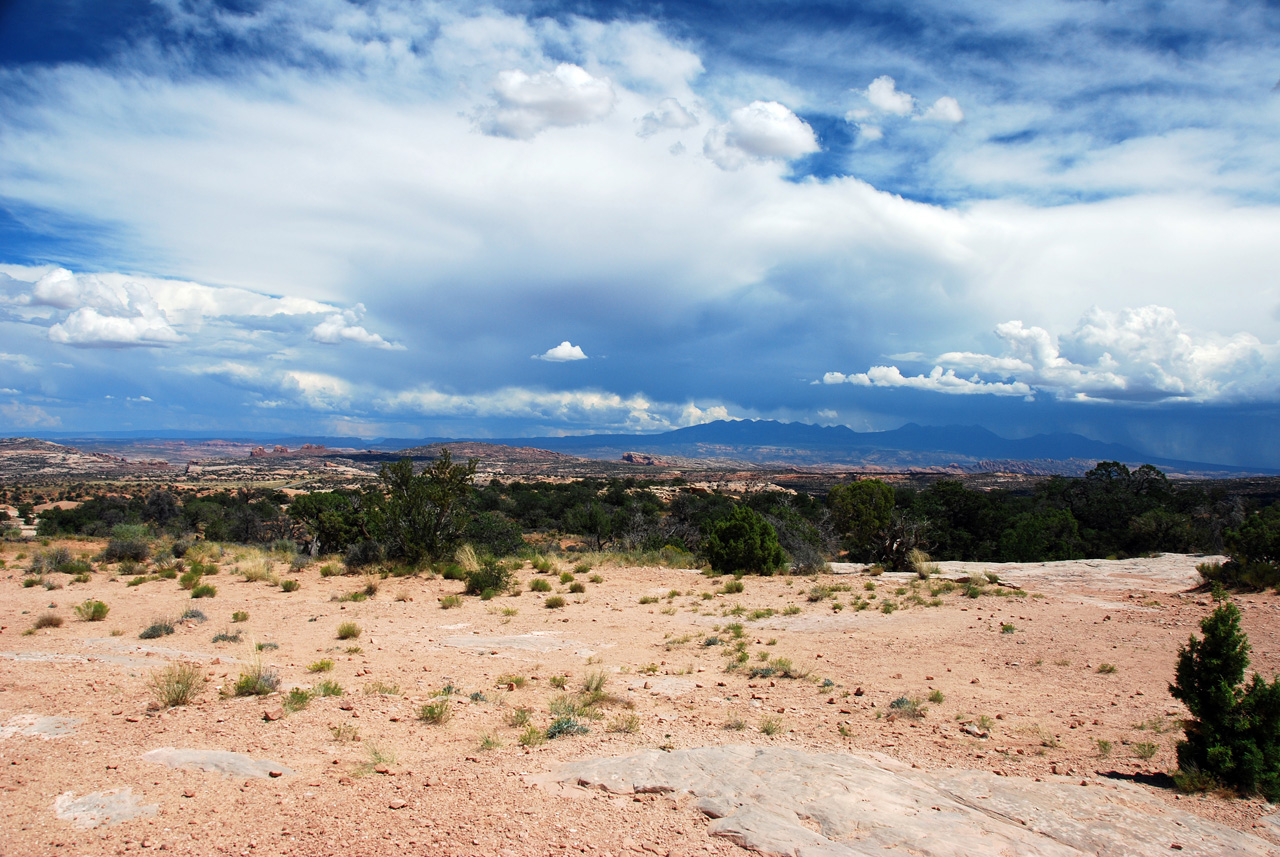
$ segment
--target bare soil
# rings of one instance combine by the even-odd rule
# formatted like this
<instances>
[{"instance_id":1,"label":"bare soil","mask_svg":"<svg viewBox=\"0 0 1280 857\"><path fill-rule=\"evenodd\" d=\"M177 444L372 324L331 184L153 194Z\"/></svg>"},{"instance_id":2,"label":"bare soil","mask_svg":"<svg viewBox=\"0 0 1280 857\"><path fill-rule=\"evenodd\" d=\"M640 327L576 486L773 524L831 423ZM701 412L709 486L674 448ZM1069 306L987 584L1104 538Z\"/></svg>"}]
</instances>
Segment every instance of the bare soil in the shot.
<instances>
[{"instance_id":1,"label":"bare soil","mask_svg":"<svg viewBox=\"0 0 1280 857\"><path fill-rule=\"evenodd\" d=\"M358 576L321 577L322 562L292 573L277 559L274 574L301 583L297 592L235 573L260 561L231 547L219 560L215 597L194 599L173 580L157 579L132 587L108 565L83 584L59 573L45 578L61 588L22 587L34 543L0 543L0 855L118 854L157 849L192 855L590 854L737 854L739 847L706 834L706 820L678 795L619 796L551 785L547 774L566 760L741 742L828 751L876 751L920 767L976 768L1020 777L1131 777L1184 810L1248 831L1272 806L1222 795L1179 795L1155 775L1172 769L1183 708L1167 694L1177 651L1214 605L1197 591L1196 557L1016 565L943 563L941 578L999 576L976 598L906 576L871 577L859 566L838 565L819 577L746 578L740 594L692 570L603 566L575 576L587 589L576 595L556 576L520 570L521 593L442 609L440 598L461 593L462 583L428 577L383 579L367 601L337 601L367 584ZM551 724L550 704L600 670L608 677L598 719L582 718L589 732L523 747L513 713L528 708L532 725ZM156 813L115 825L81 829L55 815L55 801L127 787ZM1253 667L1268 677L1280 670L1280 599L1271 594L1237 596L1253 648ZM249 778L161 765L141 757L160 748L234 751L265 761L284 775ZM280 674L282 691L335 680L345 692L286 712L284 696L224 696L255 662ZM183 660L199 663L208 683L193 705L158 708L148 682L161 667ZM77 719L67 734L44 737L4 726L31 722L33 715ZM177 622L173 635L141 641L142 629L192 608L208 620ZM418 710L451 685L446 723L423 723ZM72 609L87 599L106 601L111 611L102 622L82 622ZM924 717L906 718L890 704L902 696L918 702ZM797 678L749 674L788 659ZM46 611L64 623L25 634ZM72 552L94 554L101 543L69 541ZM359 625L358 639L336 639L343 622ZM749 660L728 671L740 638ZM553 593L530 592L534 577L550 581ZM557 593L567 604L549 610L544 599ZM819 600L808 600L815 585L833 588ZM214 635L238 633L241 641L213 643Z\"/></svg>"}]
</instances>

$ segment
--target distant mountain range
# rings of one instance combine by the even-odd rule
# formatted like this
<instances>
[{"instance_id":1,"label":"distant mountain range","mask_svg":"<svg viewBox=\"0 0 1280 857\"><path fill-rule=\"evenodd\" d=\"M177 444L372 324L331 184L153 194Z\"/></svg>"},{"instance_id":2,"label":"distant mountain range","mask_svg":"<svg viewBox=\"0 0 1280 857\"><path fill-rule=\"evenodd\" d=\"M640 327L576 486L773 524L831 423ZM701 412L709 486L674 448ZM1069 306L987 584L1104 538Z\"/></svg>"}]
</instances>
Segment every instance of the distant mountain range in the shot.
<instances>
[{"instance_id":1,"label":"distant mountain range","mask_svg":"<svg viewBox=\"0 0 1280 857\"><path fill-rule=\"evenodd\" d=\"M1148 463L1178 473L1271 473L1276 471L1160 458L1124 445L1097 441L1072 433L1043 434L1021 439L1007 439L979 426L925 426L910 424L883 432L856 432L844 426L820 426L764 420L714 421L658 434L596 434L561 437L366 439L354 437L291 436L253 432L218 436L195 432L44 432L37 436L66 443L93 439L97 445L128 444L143 438L162 438L192 442L211 440L277 444L294 448L308 442L334 448L369 449L392 452L413 447L465 440L520 447L534 447L587 458L616 459L629 452L653 456L734 461L751 465L806 466L825 465L898 469L958 467L965 470L1019 469L1018 464L1034 463L1034 471L1076 473L1103 459L1135 464Z\"/></svg>"}]
</instances>

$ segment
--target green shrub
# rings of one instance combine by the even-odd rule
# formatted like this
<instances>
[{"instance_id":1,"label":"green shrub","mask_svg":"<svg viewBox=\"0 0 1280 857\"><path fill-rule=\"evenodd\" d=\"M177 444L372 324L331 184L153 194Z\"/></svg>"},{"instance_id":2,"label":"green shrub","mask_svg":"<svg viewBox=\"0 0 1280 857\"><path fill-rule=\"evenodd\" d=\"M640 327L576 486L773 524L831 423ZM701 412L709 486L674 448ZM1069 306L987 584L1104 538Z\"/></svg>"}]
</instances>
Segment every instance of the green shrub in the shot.
<instances>
[{"instance_id":1,"label":"green shrub","mask_svg":"<svg viewBox=\"0 0 1280 857\"><path fill-rule=\"evenodd\" d=\"M166 620L156 620L139 634L139 639L154 639L173 634L175 630L173 623Z\"/></svg>"},{"instance_id":2,"label":"green shrub","mask_svg":"<svg viewBox=\"0 0 1280 857\"><path fill-rule=\"evenodd\" d=\"M213 643L225 642L236 643L243 641L241 632L237 631L233 633L224 631L215 635L212 639Z\"/></svg>"},{"instance_id":3,"label":"green shrub","mask_svg":"<svg viewBox=\"0 0 1280 857\"><path fill-rule=\"evenodd\" d=\"M232 692L234 696L264 696L274 692L279 688L280 678L271 668L265 667L260 663L255 663L241 673L234 685Z\"/></svg>"},{"instance_id":4,"label":"green shrub","mask_svg":"<svg viewBox=\"0 0 1280 857\"><path fill-rule=\"evenodd\" d=\"M513 581L513 573L504 565L491 561L480 568L465 575L465 592L469 595L482 595L487 589L496 592L503 592L509 589Z\"/></svg>"},{"instance_id":5,"label":"green shrub","mask_svg":"<svg viewBox=\"0 0 1280 857\"><path fill-rule=\"evenodd\" d=\"M337 630L337 638L341 640L357 639L361 634L361 629L356 623L348 621L340 624Z\"/></svg>"},{"instance_id":6,"label":"green shrub","mask_svg":"<svg viewBox=\"0 0 1280 857\"><path fill-rule=\"evenodd\" d=\"M109 613L109 607L105 602L89 599L78 605L74 609L78 617L82 620L88 622L103 621Z\"/></svg>"},{"instance_id":7,"label":"green shrub","mask_svg":"<svg viewBox=\"0 0 1280 857\"><path fill-rule=\"evenodd\" d=\"M194 701L205 684L205 680L200 665L188 662L178 662L153 672L148 681L148 685L156 699L163 707L169 708L186 705Z\"/></svg>"},{"instance_id":8,"label":"green shrub","mask_svg":"<svg viewBox=\"0 0 1280 857\"><path fill-rule=\"evenodd\" d=\"M460 596L456 595L449 595L443 596L439 599L441 609L450 609L460 607L462 604L462 600Z\"/></svg>"},{"instance_id":9,"label":"green shrub","mask_svg":"<svg viewBox=\"0 0 1280 857\"><path fill-rule=\"evenodd\" d=\"M582 582L576 582L571 583L568 591L572 594L581 594L585 593L586 587Z\"/></svg>"},{"instance_id":10,"label":"green shrub","mask_svg":"<svg viewBox=\"0 0 1280 857\"><path fill-rule=\"evenodd\" d=\"M783 567L785 556L773 527L758 513L746 506L736 506L728 516L717 521L711 526L704 550L713 571L722 573L747 572L770 574Z\"/></svg>"},{"instance_id":11,"label":"green shrub","mask_svg":"<svg viewBox=\"0 0 1280 857\"><path fill-rule=\"evenodd\" d=\"M147 541L135 538L112 538L102 553L102 560L109 563L118 563L123 561L144 562L150 557L150 546Z\"/></svg>"},{"instance_id":12,"label":"green shrub","mask_svg":"<svg viewBox=\"0 0 1280 857\"><path fill-rule=\"evenodd\" d=\"M307 666L307 670L314 673L331 671L335 663L330 659L321 659Z\"/></svg>"},{"instance_id":13,"label":"green shrub","mask_svg":"<svg viewBox=\"0 0 1280 857\"><path fill-rule=\"evenodd\" d=\"M192 590L198 583L203 575L202 571L192 569L181 574L178 579L180 587L185 590Z\"/></svg>"},{"instance_id":14,"label":"green shrub","mask_svg":"<svg viewBox=\"0 0 1280 857\"><path fill-rule=\"evenodd\" d=\"M564 607L566 603L565 599L560 596L552 596L545 599L544 606L548 609L556 609Z\"/></svg>"},{"instance_id":15,"label":"green shrub","mask_svg":"<svg viewBox=\"0 0 1280 857\"><path fill-rule=\"evenodd\" d=\"M530 581L529 586L530 590L536 592L550 592L552 588L551 584L546 580L542 578L536 578Z\"/></svg>"},{"instance_id":16,"label":"green shrub","mask_svg":"<svg viewBox=\"0 0 1280 857\"><path fill-rule=\"evenodd\" d=\"M217 591L216 587L210 584L200 584L193 587L191 591L191 598L210 598L216 596Z\"/></svg>"},{"instance_id":17,"label":"green shrub","mask_svg":"<svg viewBox=\"0 0 1280 857\"><path fill-rule=\"evenodd\" d=\"M726 582L721 590L725 594L740 594L744 592L744 585L742 581L737 579Z\"/></svg>"},{"instance_id":18,"label":"green shrub","mask_svg":"<svg viewBox=\"0 0 1280 857\"><path fill-rule=\"evenodd\" d=\"M1200 624L1204 639L1191 638L1179 651L1174 682L1169 688L1172 696L1185 704L1193 717L1185 722L1185 739L1177 744L1177 759L1184 783L1195 784L1209 777L1246 793L1259 792L1272 802L1280 800L1280 678L1267 683L1255 671L1249 684L1244 682L1251 647L1240 626L1241 611L1230 601L1221 604Z\"/></svg>"},{"instance_id":19,"label":"green shrub","mask_svg":"<svg viewBox=\"0 0 1280 857\"><path fill-rule=\"evenodd\" d=\"M546 738L552 740L562 737L586 734L589 730L587 726L571 716L562 716L555 719L546 730Z\"/></svg>"},{"instance_id":20,"label":"green shrub","mask_svg":"<svg viewBox=\"0 0 1280 857\"><path fill-rule=\"evenodd\" d=\"M247 621L249 618L249 614L244 611L236 611L232 613L232 622L237 623L241 623Z\"/></svg>"},{"instance_id":21,"label":"green shrub","mask_svg":"<svg viewBox=\"0 0 1280 857\"><path fill-rule=\"evenodd\" d=\"M300 583L294 579L286 579L281 581L281 589L285 592L292 592L297 591L300 587Z\"/></svg>"},{"instance_id":22,"label":"green shrub","mask_svg":"<svg viewBox=\"0 0 1280 857\"><path fill-rule=\"evenodd\" d=\"M339 697L343 695L343 690L338 682L330 680L323 680L315 685L314 690L315 695L323 697Z\"/></svg>"}]
</instances>

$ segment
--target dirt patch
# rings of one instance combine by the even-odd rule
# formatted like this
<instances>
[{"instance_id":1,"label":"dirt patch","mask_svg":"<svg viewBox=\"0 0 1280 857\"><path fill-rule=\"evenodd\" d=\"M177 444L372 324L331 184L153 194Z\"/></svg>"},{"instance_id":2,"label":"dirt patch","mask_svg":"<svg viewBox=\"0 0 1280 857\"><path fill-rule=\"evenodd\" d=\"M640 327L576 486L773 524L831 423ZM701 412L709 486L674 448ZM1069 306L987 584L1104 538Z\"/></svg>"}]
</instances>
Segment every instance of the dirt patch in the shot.
<instances>
[{"instance_id":1,"label":"dirt patch","mask_svg":"<svg viewBox=\"0 0 1280 857\"><path fill-rule=\"evenodd\" d=\"M83 584L58 573L44 578L63 588L22 587L30 545L2 543L0 578L0 724L19 716L78 718L74 734L54 740L16 732L0 743L0 789L7 807L0 828L5 853L111 855L150 843L184 854L292 853L530 855L576 851L730 855L743 851L710 828L714 821L678 792L620 795L568 786L558 793L531 784L568 761L736 745L840 755L880 754L906 767L981 771L1008 781L1147 777L1172 768L1183 708L1167 694L1177 650L1214 606L1208 596L1188 590L1199 557L1172 557L1111 563L1011 566L942 564L944 577L958 578L989 570L1010 583L967 598L963 587L930 593L940 583L846 569L814 578L744 578L744 592L724 595L722 583L688 570L600 567L582 594L528 568L518 573L523 593L441 610L439 598L462 593L462 583L435 578L386 579L367 601L347 598L365 586L361 577L321 577L322 561L292 573L285 561L231 548L218 558L215 597L195 600L175 580L153 579L132 587L108 567ZM1135 787L1163 806L1260 836L1272 835L1267 804L1208 795L1184 796L1139 781ZM124 788L157 813L91 829L78 828L51 809L54 796L117 793ZM142 760L159 746L242 754L297 773L282 777L224 776ZM1238 597L1256 668L1269 677L1280 669L1280 600L1266 593ZM161 709L151 685L164 667L188 663L206 683L189 706ZM589 681L604 678L602 696L574 729L541 743L522 741L529 727L545 732ZM280 689L263 697L231 695L243 674L259 668L279 680ZM180 617L193 606L208 620L174 622L174 634L148 641L137 636L159 617ZM275 577L297 579L297 592L233 572L266 561ZM111 605L105 622L80 622L71 608L91 597ZM567 603L552 610L527 585L537 576ZM45 611L64 617L64 624L23 635ZM102 543L67 541L73 553L97 552ZM915 704L918 720L893 707L900 698ZM353 623L360 635L338 640L342 624Z\"/></svg>"}]
</instances>

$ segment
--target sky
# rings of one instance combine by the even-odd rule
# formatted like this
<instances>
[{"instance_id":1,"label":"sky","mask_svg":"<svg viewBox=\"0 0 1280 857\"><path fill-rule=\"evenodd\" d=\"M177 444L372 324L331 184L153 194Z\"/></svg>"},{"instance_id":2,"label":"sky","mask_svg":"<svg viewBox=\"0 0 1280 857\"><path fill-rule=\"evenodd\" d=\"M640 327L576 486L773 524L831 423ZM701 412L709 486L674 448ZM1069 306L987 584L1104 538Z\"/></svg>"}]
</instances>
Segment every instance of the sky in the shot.
<instances>
[{"instance_id":1,"label":"sky","mask_svg":"<svg viewBox=\"0 0 1280 857\"><path fill-rule=\"evenodd\" d=\"M11 0L0 4L0 433L154 430L414 437L512 437L600 432L657 432L717 419L768 418L884 431L907 423L981 425L1009 438L1065 430L1172 458L1280 468L1280 3L1229 0L980 2L976 0L589 2L417 2L402 0Z\"/></svg>"}]
</instances>

